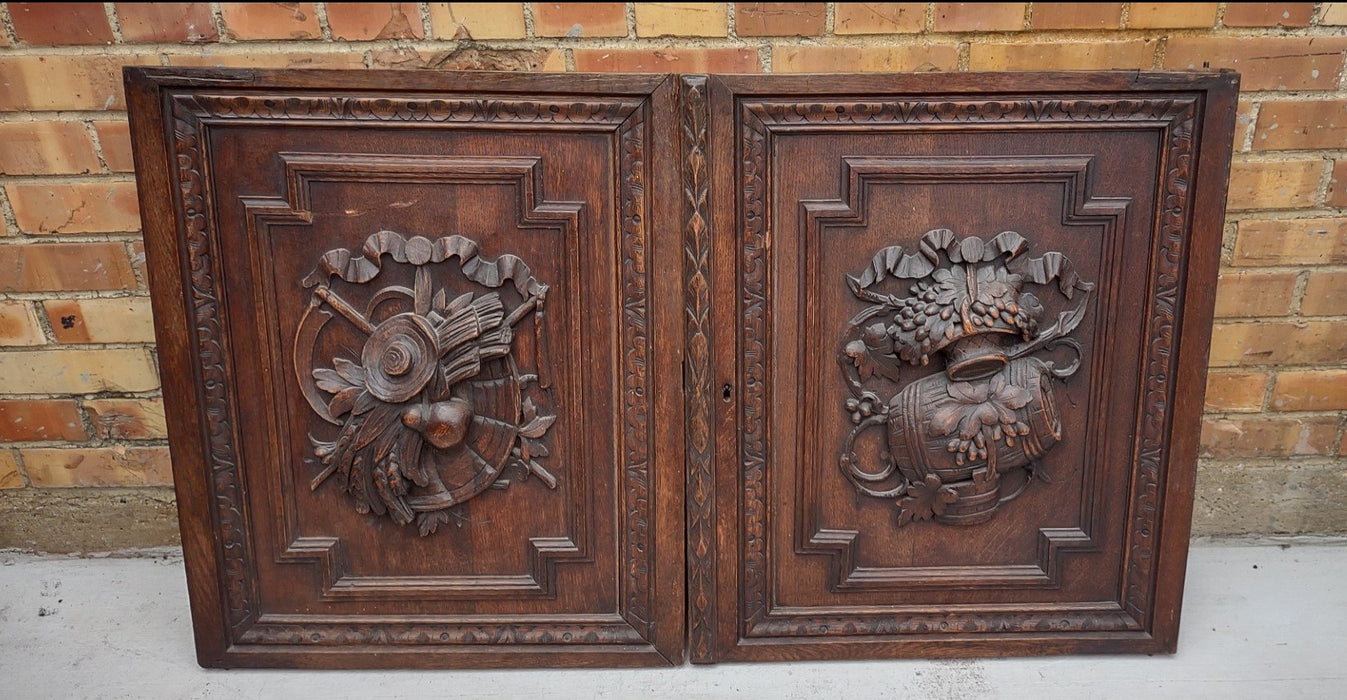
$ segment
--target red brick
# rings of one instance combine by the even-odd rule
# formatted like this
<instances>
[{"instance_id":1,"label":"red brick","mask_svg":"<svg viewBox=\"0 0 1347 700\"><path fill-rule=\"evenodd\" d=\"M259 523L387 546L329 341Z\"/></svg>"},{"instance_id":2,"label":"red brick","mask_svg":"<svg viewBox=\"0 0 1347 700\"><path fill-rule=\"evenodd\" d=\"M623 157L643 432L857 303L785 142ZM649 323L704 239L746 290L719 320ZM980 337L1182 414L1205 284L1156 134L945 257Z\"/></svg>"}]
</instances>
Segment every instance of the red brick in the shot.
<instances>
[{"instance_id":1,"label":"red brick","mask_svg":"<svg viewBox=\"0 0 1347 700\"><path fill-rule=\"evenodd\" d=\"M0 490L24 488L25 484L17 462L17 453L12 450L0 450Z\"/></svg>"},{"instance_id":2,"label":"red brick","mask_svg":"<svg viewBox=\"0 0 1347 700\"><path fill-rule=\"evenodd\" d=\"M1339 159L1334 161L1326 194L1326 203L1331 206L1338 207L1347 207L1347 160Z\"/></svg>"},{"instance_id":3,"label":"red brick","mask_svg":"<svg viewBox=\"0 0 1347 700\"><path fill-rule=\"evenodd\" d=\"M16 291L20 292L102 290L135 288L136 280L125 249L122 244L113 242L0 245L0 291Z\"/></svg>"},{"instance_id":4,"label":"red brick","mask_svg":"<svg viewBox=\"0 0 1347 700\"><path fill-rule=\"evenodd\" d=\"M114 40L103 3L11 3L7 4L18 41L37 46L64 45L86 45L109 44Z\"/></svg>"},{"instance_id":5,"label":"red brick","mask_svg":"<svg viewBox=\"0 0 1347 700\"><path fill-rule=\"evenodd\" d=\"M527 36L522 3L429 3L432 31L436 38L459 40L521 39ZM621 35L626 36L625 28ZM625 8L623 23L625 27Z\"/></svg>"},{"instance_id":6,"label":"red brick","mask_svg":"<svg viewBox=\"0 0 1347 700\"><path fill-rule=\"evenodd\" d=\"M42 121L38 122L0 122L0 173L11 175L79 174L99 171L101 167L91 141L83 125L77 122Z\"/></svg>"},{"instance_id":7,"label":"red brick","mask_svg":"<svg viewBox=\"0 0 1347 700\"><path fill-rule=\"evenodd\" d=\"M1206 410L1213 412L1256 412L1261 410L1270 374L1266 372L1210 371L1208 375L1205 399Z\"/></svg>"},{"instance_id":8,"label":"red brick","mask_svg":"<svg viewBox=\"0 0 1347 700\"><path fill-rule=\"evenodd\" d=\"M773 50L773 72L780 73L805 72L863 72L920 71L951 71L957 68L957 47L951 43L934 45L858 47L780 46Z\"/></svg>"},{"instance_id":9,"label":"red brick","mask_svg":"<svg viewBox=\"0 0 1347 700\"><path fill-rule=\"evenodd\" d=\"M728 13L726 3L665 3L641 2L634 5L635 32L639 37L684 36L725 37L728 33Z\"/></svg>"},{"instance_id":10,"label":"red brick","mask_svg":"<svg viewBox=\"0 0 1347 700\"><path fill-rule=\"evenodd\" d=\"M1231 27L1300 27L1309 26L1314 9L1314 3L1272 3L1232 2L1227 4L1223 18L1223 25Z\"/></svg>"},{"instance_id":11,"label":"red brick","mask_svg":"<svg viewBox=\"0 0 1347 700\"><path fill-rule=\"evenodd\" d=\"M1217 459L1266 458L1333 455L1336 449L1337 435L1337 419L1332 417L1274 418L1231 417L1227 418L1208 418L1203 422L1200 457Z\"/></svg>"},{"instance_id":12,"label":"red brick","mask_svg":"<svg viewBox=\"0 0 1347 700\"><path fill-rule=\"evenodd\" d=\"M6 185L5 189L20 230L27 233L48 234L137 231L140 226L135 185L130 182L108 182L53 185Z\"/></svg>"},{"instance_id":13,"label":"red brick","mask_svg":"<svg viewBox=\"0 0 1347 700\"><path fill-rule=\"evenodd\" d=\"M1168 69L1198 69L1209 63L1211 68L1230 68L1240 71L1242 90L1331 90L1337 88L1337 77L1343 66L1343 52L1347 47L1346 37L1172 37L1167 43L1164 67Z\"/></svg>"},{"instance_id":14,"label":"red brick","mask_svg":"<svg viewBox=\"0 0 1347 700\"><path fill-rule=\"evenodd\" d=\"M153 55L121 56L46 55L0 56L0 111L92 110L125 109L121 68L126 65L159 65L158 57Z\"/></svg>"},{"instance_id":15,"label":"red brick","mask_svg":"<svg viewBox=\"0 0 1347 700\"><path fill-rule=\"evenodd\" d=\"M1279 411L1324 411L1347 410L1347 369L1283 371L1278 373L1273 389L1271 404L1272 408Z\"/></svg>"},{"instance_id":16,"label":"red brick","mask_svg":"<svg viewBox=\"0 0 1347 700\"><path fill-rule=\"evenodd\" d=\"M1339 270L1312 270L1307 282L1301 307L1301 314L1307 316L1334 316L1347 315L1347 272Z\"/></svg>"},{"instance_id":17,"label":"red brick","mask_svg":"<svg viewBox=\"0 0 1347 700\"><path fill-rule=\"evenodd\" d=\"M1128 27L1133 29L1146 28L1207 28L1215 25L1219 3L1130 3Z\"/></svg>"},{"instance_id":18,"label":"red brick","mask_svg":"<svg viewBox=\"0 0 1347 700\"><path fill-rule=\"evenodd\" d=\"M1285 272L1227 271L1220 275L1217 287L1216 317L1221 318L1284 316L1289 314L1298 273Z\"/></svg>"},{"instance_id":19,"label":"red brick","mask_svg":"<svg viewBox=\"0 0 1347 700\"><path fill-rule=\"evenodd\" d=\"M736 33L740 36L818 36L824 33L825 25L825 3L735 3Z\"/></svg>"},{"instance_id":20,"label":"red brick","mask_svg":"<svg viewBox=\"0 0 1347 700\"><path fill-rule=\"evenodd\" d=\"M1318 159L1301 159L1297 160L1261 162L1251 161L1238 161L1232 164L1229 182L1228 207L1233 210L1262 209L1293 209L1309 207L1314 204L1324 164Z\"/></svg>"},{"instance_id":21,"label":"red brick","mask_svg":"<svg viewBox=\"0 0 1347 700\"><path fill-rule=\"evenodd\" d=\"M171 464L167 447L136 447L115 446L102 448L51 449L43 448L20 450L31 484L36 487L105 487L128 486L166 486L172 484Z\"/></svg>"},{"instance_id":22,"label":"red brick","mask_svg":"<svg viewBox=\"0 0 1347 700\"><path fill-rule=\"evenodd\" d=\"M233 40L304 40L321 38L321 30L314 3L269 3L221 3L221 15L224 21L226 35Z\"/></svg>"},{"instance_id":23,"label":"red brick","mask_svg":"<svg viewBox=\"0 0 1347 700\"><path fill-rule=\"evenodd\" d=\"M123 40L129 43L194 43L215 41L219 38L208 3L116 3L115 7Z\"/></svg>"},{"instance_id":24,"label":"red brick","mask_svg":"<svg viewBox=\"0 0 1347 700\"><path fill-rule=\"evenodd\" d=\"M1122 3L1106 3L1084 2L1082 3L1034 3L1032 7L1032 27L1037 30L1090 29L1118 29L1121 23L1122 11Z\"/></svg>"},{"instance_id":25,"label":"red brick","mask_svg":"<svg viewBox=\"0 0 1347 700\"><path fill-rule=\"evenodd\" d=\"M309 51L298 51L282 53L264 53L248 50L240 50L238 46L228 48L219 46L198 54L167 54L169 66L240 68L269 68L282 69L305 68L336 69L364 69L364 52L344 50L319 52Z\"/></svg>"},{"instance_id":26,"label":"red brick","mask_svg":"<svg viewBox=\"0 0 1347 700\"><path fill-rule=\"evenodd\" d=\"M28 346L43 345L47 342L31 302L25 301L0 301L0 346Z\"/></svg>"},{"instance_id":27,"label":"red brick","mask_svg":"<svg viewBox=\"0 0 1347 700\"><path fill-rule=\"evenodd\" d=\"M357 3L337 2L327 4L327 17L333 39L352 41L382 39L398 39L423 38L424 34L418 3Z\"/></svg>"},{"instance_id":28,"label":"red brick","mask_svg":"<svg viewBox=\"0 0 1347 700\"><path fill-rule=\"evenodd\" d=\"M973 70L1001 71L1116 69L1148 69L1152 67L1157 42L1152 39L1065 43L1031 43L993 44L975 43L971 45L969 68Z\"/></svg>"},{"instance_id":29,"label":"red brick","mask_svg":"<svg viewBox=\"0 0 1347 700\"><path fill-rule=\"evenodd\" d=\"M44 300L43 306L50 325L57 340L62 343L130 343L141 342L152 343L155 339L149 299L144 297L119 297L100 299L64 299Z\"/></svg>"},{"instance_id":30,"label":"red brick","mask_svg":"<svg viewBox=\"0 0 1347 700\"><path fill-rule=\"evenodd\" d=\"M1316 365L1342 362L1347 355L1347 321L1266 321L1255 323L1216 323L1213 328L1210 365L1216 367L1259 365Z\"/></svg>"},{"instance_id":31,"label":"red brick","mask_svg":"<svg viewBox=\"0 0 1347 700\"><path fill-rule=\"evenodd\" d=\"M1347 264L1347 218L1332 219L1246 220L1239 223L1233 259L1235 266L1312 265Z\"/></svg>"},{"instance_id":32,"label":"red brick","mask_svg":"<svg viewBox=\"0 0 1347 700\"><path fill-rule=\"evenodd\" d=\"M73 399L44 400L0 400L0 440L13 442L28 441L83 441L89 438Z\"/></svg>"},{"instance_id":33,"label":"red brick","mask_svg":"<svg viewBox=\"0 0 1347 700\"><path fill-rule=\"evenodd\" d=\"M655 73L672 72L694 73L705 72L734 73L752 73L761 71L757 49L721 48L714 49L700 48L668 48L664 49L575 49L573 53L576 71L627 72Z\"/></svg>"},{"instance_id":34,"label":"red brick","mask_svg":"<svg viewBox=\"0 0 1347 700\"><path fill-rule=\"evenodd\" d=\"M628 35L625 3L532 3L534 33L542 37L624 37Z\"/></svg>"},{"instance_id":35,"label":"red brick","mask_svg":"<svg viewBox=\"0 0 1347 700\"><path fill-rule=\"evenodd\" d=\"M1320 101L1266 101L1261 105L1253 146L1255 150L1337 149L1347 145L1347 100L1324 100Z\"/></svg>"},{"instance_id":36,"label":"red brick","mask_svg":"<svg viewBox=\"0 0 1347 700\"><path fill-rule=\"evenodd\" d=\"M114 172L132 172L134 168L128 123L120 121L94 121L93 124L107 167Z\"/></svg>"},{"instance_id":37,"label":"red brick","mask_svg":"<svg viewBox=\"0 0 1347 700\"><path fill-rule=\"evenodd\" d=\"M1024 22L1026 3L936 3L934 10L934 30L944 32L968 32L1019 31L1024 29Z\"/></svg>"},{"instance_id":38,"label":"red brick","mask_svg":"<svg viewBox=\"0 0 1347 700\"><path fill-rule=\"evenodd\" d=\"M925 3L862 3L847 2L834 4L834 33L841 35L915 33L923 31L925 19Z\"/></svg>"},{"instance_id":39,"label":"red brick","mask_svg":"<svg viewBox=\"0 0 1347 700\"><path fill-rule=\"evenodd\" d=\"M84 407L96 436L101 439L129 440L161 439L167 437L163 404L161 399L97 399L84 401Z\"/></svg>"}]
</instances>

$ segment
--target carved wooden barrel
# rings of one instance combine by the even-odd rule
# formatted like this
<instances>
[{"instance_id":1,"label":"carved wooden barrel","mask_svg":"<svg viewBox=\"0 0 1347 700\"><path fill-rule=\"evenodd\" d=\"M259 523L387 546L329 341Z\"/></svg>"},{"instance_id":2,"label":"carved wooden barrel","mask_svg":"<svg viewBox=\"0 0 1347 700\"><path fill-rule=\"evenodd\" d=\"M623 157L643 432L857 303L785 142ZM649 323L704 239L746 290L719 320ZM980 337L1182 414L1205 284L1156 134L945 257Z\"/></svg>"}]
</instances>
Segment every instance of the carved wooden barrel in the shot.
<instances>
[{"instance_id":1,"label":"carved wooden barrel","mask_svg":"<svg viewBox=\"0 0 1347 700\"><path fill-rule=\"evenodd\" d=\"M1043 455L1061 438L1061 426L1053 394L1051 367L1037 358L1027 357L1010 361L1005 370L992 376L965 382L952 382L943 374L935 374L912 382L889 401L888 444L893 458L908 481L919 483L929 474L936 474L944 485L951 487L960 497L935 519L940 522L971 524L989 519L1001 500L1000 474L1026 466ZM975 435L967 452L959 449L967 435ZM991 465L994 469L973 476Z\"/></svg>"}]
</instances>

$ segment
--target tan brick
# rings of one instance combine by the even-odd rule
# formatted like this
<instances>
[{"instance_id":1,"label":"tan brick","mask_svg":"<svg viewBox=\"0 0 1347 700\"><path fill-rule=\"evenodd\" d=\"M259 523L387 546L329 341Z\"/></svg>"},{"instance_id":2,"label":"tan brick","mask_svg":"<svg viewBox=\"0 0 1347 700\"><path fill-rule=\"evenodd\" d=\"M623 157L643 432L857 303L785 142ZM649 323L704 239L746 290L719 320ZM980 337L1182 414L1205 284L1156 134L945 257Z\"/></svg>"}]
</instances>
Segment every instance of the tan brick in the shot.
<instances>
[{"instance_id":1,"label":"tan brick","mask_svg":"<svg viewBox=\"0 0 1347 700\"><path fill-rule=\"evenodd\" d=\"M94 121L92 124L97 135L103 156L108 168L114 172L133 172L134 168L128 123L121 121Z\"/></svg>"},{"instance_id":2,"label":"tan brick","mask_svg":"<svg viewBox=\"0 0 1347 700\"><path fill-rule=\"evenodd\" d=\"M149 299L144 297L121 297L106 299L50 299L43 302L44 311L57 340L62 343L104 343L139 342L154 343L155 337Z\"/></svg>"},{"instance_id":3,"label":"tan brick","mask_svg":"<svg viewBox=\"0 0 1347 700\"><path fill-rule=\"evenodd\" d=\"M436 38L463 40L511 39L523 39L526 35L526 31L522 3L429 3L433 34Z\"/></svg>"},{"instance_id":4,"label":"tan brick","mask_svg":"<svg viewBox=\"0 0 1347 700\"><path fill-rule=\"evenodd\" d=\"M1205 407L1208 412L1256 412L1261 410L1270 373L1263 372L1212 371L1208 373L1205 399Z\"/></svg>"},{"instance_id":5,"label":"tan brick","mask_svg":"<svg viewBox=\"0 0 1347 700\"><path fill-rule=\"evenodd\" d=\"M1278 373L1273 389L1271 407L1279 411L1322 411L1347 410L1347 369L1319 370L1283 371Z\"/></svg>"},{"instance_id":6,"label":"tan brick","mask_svg":"<svg viewBox=\"0 0 1347 700\"><path fill-rule=\"evenodd\" d=\"M0 122L0 173L11 175L79 174L99 171L101 167L91 141L83 125L77 122L44 121L40 122Z\"/></svg>"},{"instance_id":7,"label":"tan brick","mask_svg":"<svg viewBox=\"0 0 1347 700\"><path fill-rule=\"evenodd\" d=\"M1226 271L1219 275L1215 316L1221 318L1284 316L1289 314L1298 273L1285 272Z\"/></svg>"},{"instance_id":8,"label":"tan brick","mask_svg":"<svg viewBox=\"0 0 1347 700\"><path fill-rule=\"evenodd\" d=\"M740 36L818 36L824 33L825 25L825 3L735 3L736 34Z\"/></svg>"},{"instance_id":9,"label":"tan brick","mask_svg":"<svg viewBox=\"0 0 1347 700\"><path fill-rule=\"evenodd\" d=\"M1233 150L1237 152L1247 151L1243 145L1249 133L1253 128L1255 119L1252 112L1254 100L1242 99L1237 102L1236 121L1232 142Z\"/></svg>"},{"instance_id":10,"label":"tan brick","mask_svg":"<svg viewBox=\"0 0 1347 700\"><path fill-rule=\"evenodd\" d=\"M8 6L14 29L19 41L36 46L65 45L92 45L112 43L114 38L102 3L18 3L10 2Z\"/></svg>"},{"instance_id":11,"label":"tan brick","mask_svg":"<svg viewBox=\"0 0 1347 700\"><path fill-rule=\"evenodd\" d=\"M1336 207L1347 207L1347 159L1338 159L1334 161L1326 194L1326 204Z\"/></svg>"},{"instance_id":12,"label":"tan brick","mask_svg":"<svg viewBox=\"0 0 1347 700\"><path fill-rule=\"evenodd\" d=\"M112 446L113 447L61 449L41 448L19 450L31 483L34 487L105 487L128 486L164 486L173 484L168 448L157 446L140 447Z\"/></svg>"},{"instance_id":13,"label":"tan brick","mask_svg":"<svg viewBox=\"0 0 1347 700\"><path fill-rule=\"evenodd\" d=\"M1219 322L1214 325L1210 365L1217 367L1248 365L1306 365L1340 363L1347 354L1347 321L1269 322L1229 324Z\"/></svg>"},{"instance_id":14,"label":"tan brick","mask_svg":"<svg viewBox=\"0 0 1347 700\"><path fill-rule=\"evenodd\" d=\"M681 36L725 37L728 33L728 15L726 3L660 3L642 2L635 4L635 22L636 34L641 37Z\"/></svg>"},{"instance_id":15,"label":"tan brick","mask_svg":"<svg viewBox=\"0 0 1347 700\"><path fill-rule=\"evenodd\" d=\"M1347 264L1347 219L1342 218L1259 221L1251 220L1240 221L1234 250L1233 265L1240 266Z\"/></svg>"},{"instance_id":16,"label":"tan brick","mask_svg":"<svg viewBox=\"0 0 1347 700\"><path fill-rule=\"evenodd\" d=\"M170 66L191 67L254 68L294 69L299 68L343 69L364 69L364 52L346 50L322 52L291 52L275 54L234 49L209 50L198 54L171 54L167 56Z\"/></svg>"},{"instance_id":17,"label":"tan brick","mask_svg":"<svg viewBox=\"0 0 1347 700\"><path fill-rule=\"evenodd\" d=\"M1232 2L1227 4L1223 19L1223 25L1231 27L1300 27L1309 26L1314 9L1314 3L1272 3Z\"/></svg>"},{"instance_id":18,"label":"tan brick","mask_svg":"<svg viewBox=\"0 0 1347 700\"><path fill-rule=\"evenodd\" d=\"M622 50L618 49L575 49L573 53L576 71L629 72L685 72L753 73L761 71L757 49L723 48L714 49L700 48L668 48L662 49Z\"/></svg>"},{"instance_id":19,"label":"tan brick","mask_svg":"<svg viewBox=\"0 0 1347 700\"><path fill-rule=\"evenodd\" d=\"M31 302L23 301L0 301L0 346L25 346L44 345L46 341Z\"/></svg>"},{"instance_id":20,"label":"tan brick","mask_svg":"<svg viewBox=\"0 0 1347 700\"><path fill-rule=\"evenodd\" d=\"M46 349L0 352L0 393L32 394L37 393L73 393L82 394L109 391L149 391L159 388L159 379L148 349Z\"/></svg>"},{"instance_id":21,"label":"tan brick","mask_svg":"<svg viewBox=\"0 0 1347 700\"><path fill-rule=\"evenodd\" d=\"M1336 449L1337 435L1337 417L1297 417L1293 418L1229 417L1225 418L1206 418L1203 423L1199 457L1216 459L1266 458L1333 455ZM25 465L29 464L25 453ZM32 479L32 467L29 474Z\"/></svg>"},{"instance_id":22,"label":"tan brick","mask_svg":"<svg viewBox=\"0 0 1347 700\"><path fill-rule=\"evenodd\" d=\"M55 185L6 185L5 189L21 232L40 234L61 234L102 232L138 231L140 226L135 185L130 182L108 182L104 183L79 183Z\"/></svg>"},{"instance_id":23,"label":"tan brick","mask_svg":"<svg viewBox=\"0 0 1347 700\"><path fill-rule=\"evenodd\" d=\"M0 291L55 291L106 290L135 288L136 280L124 247L120 243L99 242L0 246Z\"/></svg>"},{"instance_id":24,"label":"tan brick","mask_svg":"<svg viewBox=\"0 0 1347 700\"><path fill-rule=\"evenodd\" d=\"M1331 3L1323 3L1321 16L1318 23L1321 25L1338 26L1347 25L1347 2L1335 2Z\"/></svg>"},{"instance_id":25,"label":"tan brick","mask_svg":"<svg viewBox=\"0 0 1347 700\"><path fill-rule=\"evenodd\" d=\"M82 110L125 109L121 68L127 65L160 65L156 55L119 56L73 55L29 55L25 56L0 56L0 110L13 111Z\"/></svg>"},{"instance_id":26,"label":"tan brick","mask_svg":"<svg viewBox=\"0 0 1347 700\"><path fill-rule=\"evenodd\" d=\"M382 39L421 39L424 35L418 3L371 3L337 2L327 4L327 16L332 38L336 40L356 41Z\"/></svg>"},{"instance_id":27,"label":"tan brick","mask_svg":"<svg viewBox=\"0 0 1347 700\"><path fill-rule=\"evenodd\" d=\"M804 72L953 71L957 66L957 47L951 44L936 45L855 47L778 46L773 49L773 72L780 73Z\"/></svg>"},{"instance_id":28,"label":"tan brick","mask_svg":"<svg viewBox=\"0 0 1347 700\"><path fill-rule=\"evenodd\" d=\"M1337 87L1337 77L1343 66L1343 52L1347 47L1347 37L1172 37L1167 43L1164 65L1167 69L1198 69L1209 63L1211 68L1230 68L1240 71L1242 90L1331 90Z\"/></svg>"},{"instance_id":29,"label":"tan brick","mask_svg":"<svg viewBox=\"0 0 1347 700\"><path fill-rule=\"evenodd\" d=\"M841 35L872 34L915 33L922 31L924 24L925 3L863 3L845 2L835 3L834 16L834 33Z\"/></svg>"},{"instance_id":30,"label":"tan brick","mask_svg":"<svg viewBox=\"0 0 1347 700\"><path fill-rule=\"evenodd\" d=\"M1083 43L1041 43L989 44L975 43L970 46L970 70L1017 71L1054 69L1075 70L1100 69L1152 68L1157 41L1150 39L1123 41L1107 41Z\"/></svg>"},{"instance_id":31,"label":"tan brick","mask_svg":"<svg viewBox=\"0 0 1347 700\"><path fill-rule=\"evenodd\" d=\"M235 40L304 40L321 38L321 30L314 3L260 3L220 3L221 13L224 23L226 36Z\"/></svg>"},{"instance_id":32,"label":"tan brick","mask_svg":"<svg viewBox=\"0 0 1347 700\"><path fill-rule=\"evenodd\" d=\"M372 68L405 69L530 71L566 71L564 52L545 49L520 50L496 49L470 44L462 44L451 51L420 51L410 48L378 50L372 52Z\"/></svg>"},{"instance_id":33,"label":"tan brick","mask_svg":"<svg viewBox=\"0 0 1347 700\"><path fill-rule=\"evenodd\" d=\"M114 4L123 40L129 43L193 43L215 41L219 39L209 4L200 2L186 3L119 3Z\"/></svg>"},{"instance_id":34,"label":"tan brick","mask_svg":"<svg viewBox=\"0 0 1347 700\"><path fill-rule=\"evenodd\" d=\"M141 279L147 279L149 275L149 271L145 266L145 254L143 241L137 240L130 244L131 253L130 258L130 262L134 271L139 274ZM141 284L140 287L145 288L145 284Z\"/></svg>"},{"instance_id":35,"label":"tan brick","mask_svg":"<svg viewBox=\"0 0 1347 700\"><path fill-rule=\"evenodd\" d=\"M1347 272L1339 270L1312 270L1309 276L1301 306L1301 314L1307 316L1332 316L1347 315Z\"/></svg>"},{"instance_id":36,"label":"tan brick","mask_svg":"<svg viewBox=\"0 0 1347 700\"><path fill-rule=\"evenodd\" d=\"M84 441L89 437L74 401L67 399L53 400L49 399L29 400L0 400L0 440L13 442L26 441Z\"/></svg>"},{"instance_id":37,"label":"tan brick","mask_svg":"<svg viewBox=\"0 0 1347 700\"><path fill-rule=\"evenodd\" d=\"M161 399L97 399L84 401L84 408L94 429L95 436L102 439L127 440L161 439L167 436L163 404Z\"/></svg>"},{"instance_id":38,"label":"tan brick","mask_svg":"<svg viewBox=\"0 0 1347 700\"><path fill-rule=\"evenodd\" d=\"M1024 29L1024 22L1026 3L934 3L934 30L944 32L1020 31Z\"/></svg>"},{"instance_id":39,"label":"tan brick","mask_svg":"<svg viewBox=\"0 0 1347 700\"><path fill-rule=\"evenodd\" d=\"M1122 3L1034 3L1032 7L1032 25L1034 29L1042 30L1081 29L1118 29L1121 23L1122 11Z\"/></svg>"},{"instance_id":40,"label":"tan brick","mask_svg":"<svg viewBox=\"0 0 1347 700\"><path fill-rule=\"evenodd\" d=\"M624 37L628 35L628 27L625 3L532 3L534 33L541 37Z\"/></svg>"},{"instance_id":41,"label":"tan brick","mask_svg":"<svg viewBox=\"0 0 1347 700\"><path fill-rule=\"evenodd\" d=\"M1219 3L1131 3L1129 13L1128 27L1133 29L1148 28L1206 28L1215 26Z\"/></svg>"},{"instance_id":42,"label":"tan brick","mask_svg":"<svg viewBox=\"0 0 1347 700\"><path fill-rule=\"evenodd\" d=\"M0 450L0 490L19 489L24 487L24 482L18 466L17 454L14 450Z\"/></svg>"},{"instance_id":43,"label":"tan brick","mask_svg":"<svg viewBox=\"0 0 1347 700\"><path fill-rule=\"evenodd\" d=\"M1261 162L1238 161L1232 164L1229 183L1228 207L1233 210L1262 209L1291 209L1308 207L1314 204L1323 166L1320 159Z\"/></svg>"},{"instance_id":44,"label":"tan brick","mask_svg":"<svg viewBox=\"0 0 1347 700\"><path fill-rule=\"evenodd\" d=\"M1253 146L1254 150L1299 150L1303 149L1340 148L1347 144L1347 100L1310 101L1266 101L1261 105Z\"/></svg>"}]
</instances>

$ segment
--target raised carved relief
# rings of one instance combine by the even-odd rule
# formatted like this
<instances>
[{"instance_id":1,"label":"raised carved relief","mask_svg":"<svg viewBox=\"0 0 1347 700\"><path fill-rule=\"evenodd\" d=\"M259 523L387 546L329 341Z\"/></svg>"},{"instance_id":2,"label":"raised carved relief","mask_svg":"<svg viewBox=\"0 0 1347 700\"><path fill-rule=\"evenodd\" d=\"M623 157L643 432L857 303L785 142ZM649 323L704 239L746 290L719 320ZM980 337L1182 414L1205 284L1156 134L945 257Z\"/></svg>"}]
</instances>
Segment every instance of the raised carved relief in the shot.
<instances>
[{"instance_id":1,"label":"raised carved relief","mask_svg":"<svg viewBox=\"0 0 1347 700\"><path fill-rule=\"evenodd\" d=\"M558 481L538 460L549 455L544 437L556 418L545 410L546 398L536 373L521 372L515 346L517 330L532 315L536 349L540 347L547 286L535 279L525 262L508 253L493 260L480 255L478 243L457 235L432 240L383 230L369 237L359 252L341 249L326 252L302 284L314 291L296 332L295 367L302 392L315 414L339 428L333 436L309 436L320 468L310 484L314 490L334 475L340 487L352 497L357 512L387 515L401 526L415 521L423 537L449 521L448 510L493 487L509 487L509 475L535 476L551 489ZM320 336L337 315L357 331L363 345L325 352ZM413 267L413 287L372 284L391 263Z\"/></svg>"},{"instance_id":2,"label":"raised carved relief","mask_svg":"<svg viewBox=\"0 0 1347 700\"><path fill-rule=\"evenodd\" d=\"M949 229L927 231L916 250L893 246L880 250L863 272L846 280L854 295L869 305L850 320L843 333L839 360L852 395L844 403L854 427L846 438L841 457L842 470L860 493L896 502L898 526L922 520L969 525L989 521L1000 504L1019 496L1035 478L1048 479L1038 460L1062 438L1052 381L1067 379L1079 369L1080 344L1070 336L1086 314L1092 284L1081 279L1068 258L1057 252L1028 257L1029 242L1016 231L1004 231L987 240L974 236L959 238ZM869 428L884 427L887 447L868 464L857 453L857 438ZM1037 295L1051 292L1053 284L1067 306L1048 326L1045 308L1059 306ZM938 370L916 379L905 379L906 367L933 367ZM1065 363L1049 355L1054 348L1067 348L1076 356ZM900 386L900 390L881 397L880 384Z\"/></svg>"}]
</instances>

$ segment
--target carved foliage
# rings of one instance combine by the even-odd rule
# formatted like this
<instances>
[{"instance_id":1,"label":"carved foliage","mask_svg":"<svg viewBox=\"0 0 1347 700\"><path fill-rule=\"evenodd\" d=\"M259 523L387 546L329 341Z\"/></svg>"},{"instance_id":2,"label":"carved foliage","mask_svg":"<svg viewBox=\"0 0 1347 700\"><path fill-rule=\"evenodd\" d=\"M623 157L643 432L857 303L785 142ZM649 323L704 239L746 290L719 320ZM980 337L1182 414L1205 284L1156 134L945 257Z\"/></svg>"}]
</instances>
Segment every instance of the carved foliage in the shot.
<instances>
[{"instance_id":1,"label":"carved foliage","mask_svg":"<svg viewBox=\"0 0 1347 700\"><path fill-rule=\"evenodd\" d=\"M449 521L446 510L478 495L490 486L509 486L506 468L526 479L533 474L553 489L558 481L537 460L549 453L542 438L557 417L538 411L536 373L520 374L512 344L517 325L536 313L535 332L541 337L541 318L548 287L534 278L527 264L511 254L493 260L481 256L477 242L457 235L433 240L383 231L370 236L359 254L343 248L326 252L303 284L314 291L296 332L295 363L298 381L315 414L341 428L333 439L310 438L322 468L311 483L314 489L336 473L342 488L354 498L357 512L387 515L402 526L415 520L423 537ZM315 357L323 328L336 314L344 318L364 342L358 357ZM414 268L414 288L390 284L372 288L385 265L384 258ZM447 284L437 287L432 265L455 263L470 288L450 291ZM509 306L498 290L512 287L519 300ZM345 298L353 291L363 296L363 306Z\"/></svg>"}]
</instances>

